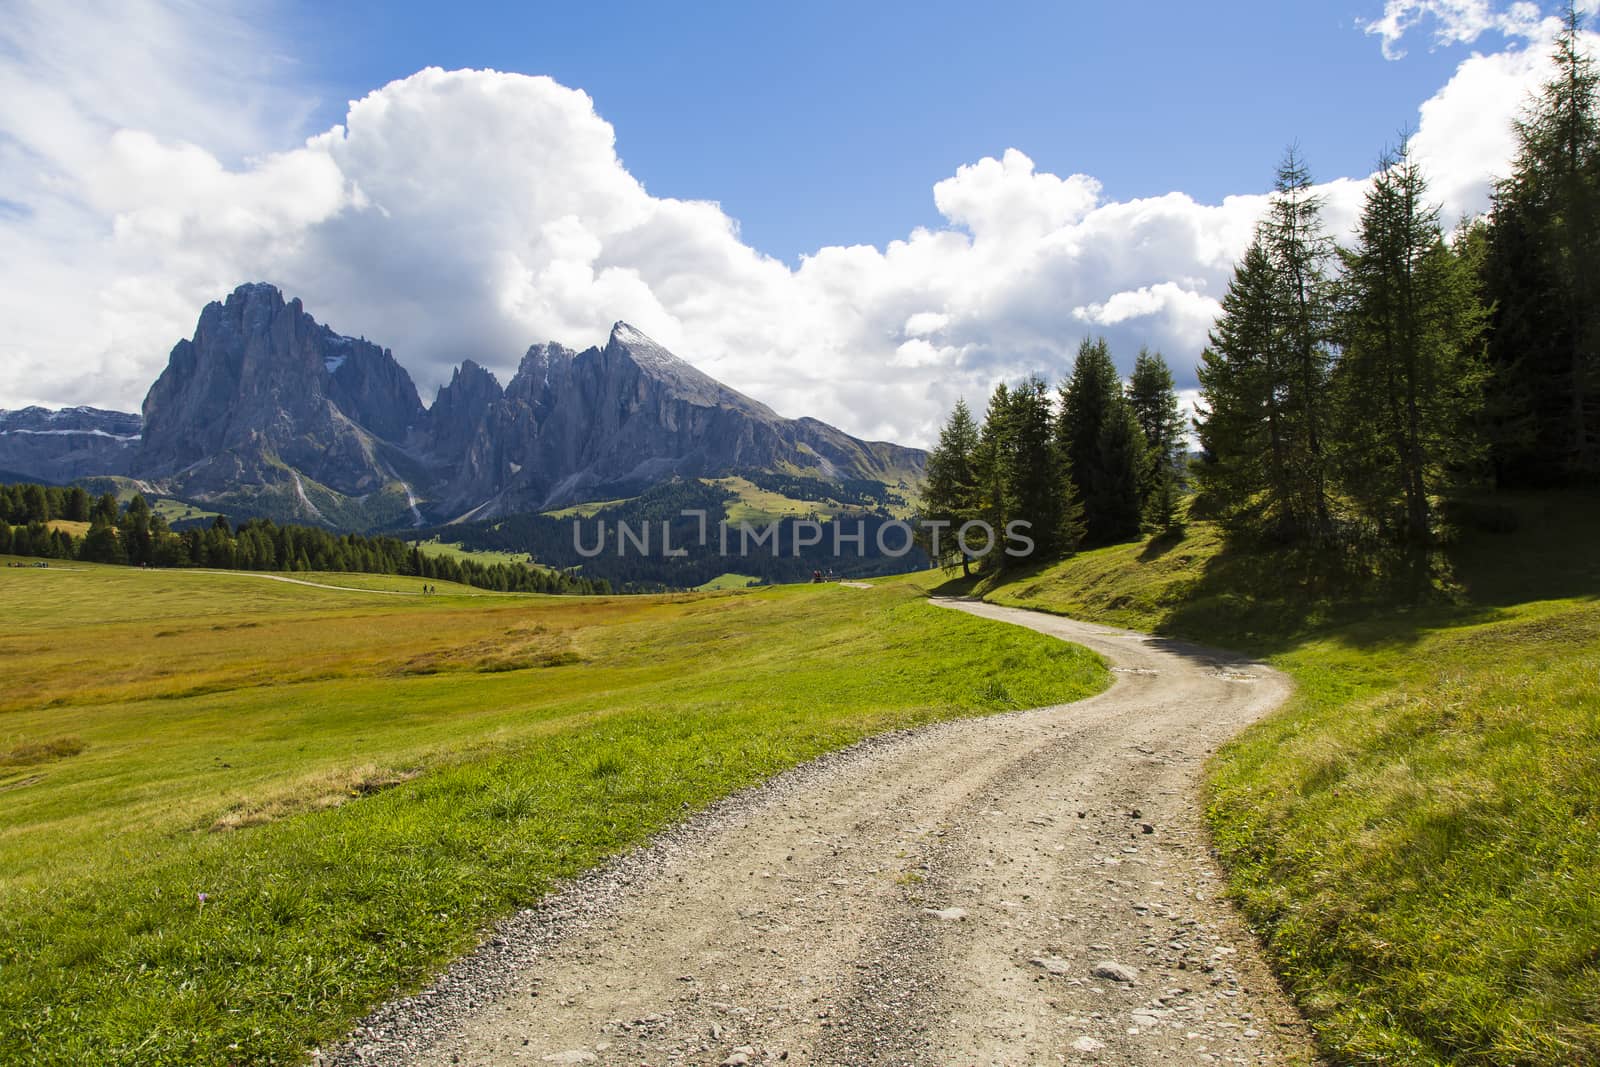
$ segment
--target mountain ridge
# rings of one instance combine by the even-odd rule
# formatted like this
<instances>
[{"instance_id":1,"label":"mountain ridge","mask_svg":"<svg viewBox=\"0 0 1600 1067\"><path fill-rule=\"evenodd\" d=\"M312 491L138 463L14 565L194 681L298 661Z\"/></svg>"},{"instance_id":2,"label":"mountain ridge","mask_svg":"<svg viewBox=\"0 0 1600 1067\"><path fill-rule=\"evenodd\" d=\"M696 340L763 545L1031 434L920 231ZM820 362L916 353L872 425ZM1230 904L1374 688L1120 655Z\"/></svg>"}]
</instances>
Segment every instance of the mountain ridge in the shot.
<instances>
[{"instance_id":1,"label":"mountain ridge","mask_svg":"<svg viewBox=\"0 0 1600 1067\"><path fill-rule=\"evenodd\" d=\"M706 374L623 320L615 323L605 344L577 351L552 341L530 346L506 385L475 360L465 358L427 406L392 351L366 339L340 335L268 282L244 283L200 312L193 337L178 341L136 415L85 408L0 412L0 467L54 482L109 474L145 479L171 495L227 510L365 529L487 518L634 495L672 478L715 477L742 469L772 469L831 479L861 478L906 488L921 474L925 453L906 446L858 439L814 418L790 419Z\"/></svg>"}]
</instances>

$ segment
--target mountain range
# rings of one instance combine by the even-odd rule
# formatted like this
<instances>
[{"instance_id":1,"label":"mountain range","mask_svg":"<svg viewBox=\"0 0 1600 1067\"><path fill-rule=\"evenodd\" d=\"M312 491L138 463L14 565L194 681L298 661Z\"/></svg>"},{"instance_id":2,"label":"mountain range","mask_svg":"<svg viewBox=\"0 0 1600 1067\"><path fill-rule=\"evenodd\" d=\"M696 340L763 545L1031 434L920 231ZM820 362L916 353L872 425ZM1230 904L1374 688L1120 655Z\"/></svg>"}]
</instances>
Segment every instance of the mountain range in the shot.
<instances>
[{"instance_id":1,"label":"mountain range","mask_svg":"<svg viewBox=\"0 0 1600 1067\"><path fill-rule=\"evenodd\" d=\"M56 483L107 475L135 479L145 491L199 503L216 510L353 529L395 528L550 510L582 502L626 498L673 478L719 477L743 470L776 471L832 481L865 480L905 489L920 477L926 456L918 449L858 439L813 418L789 419L703 373L626 323L616 323L605 345L577 351L552 343L531 346L507 385L471 359L462 363L428 407L391 351L367 340L339 335L269 284L254 282L203 308L192 339L179 340L137 414L82 408L0 411L0 473Z\"/></svg>"}]
</instances>

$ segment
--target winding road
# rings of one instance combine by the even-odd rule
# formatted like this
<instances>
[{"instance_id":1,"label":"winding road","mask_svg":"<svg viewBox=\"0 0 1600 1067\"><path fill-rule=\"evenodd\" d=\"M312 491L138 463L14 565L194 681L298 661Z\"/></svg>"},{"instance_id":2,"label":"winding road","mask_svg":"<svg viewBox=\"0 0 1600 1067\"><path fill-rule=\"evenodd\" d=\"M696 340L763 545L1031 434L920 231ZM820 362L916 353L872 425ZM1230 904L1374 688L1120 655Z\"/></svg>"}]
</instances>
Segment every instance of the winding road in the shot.
<instances>
[{"instance_id":1,"label":"winding road","mask_svg":"<svg viewBox=\"0 0 1600 1067\"><path fill-rule=\"evenodd\" d=\"M1303 1063L1313 1060L1306 1027L1265 966L1247 929L1227 901L1199 819L1198 781L1204 759L1232 734L1277 706L1290 691L1283 675L1235 656L1110 628L981 603L944 601L945 606L1080 643L1104 655L1117 675L1108 691L1079 703L938 725L876 739L806 765L726 802L512 920L423 994L384 1006L323 1062L405 1064L890 1064L929 1065Z\"/></svg>"}]
</instances>

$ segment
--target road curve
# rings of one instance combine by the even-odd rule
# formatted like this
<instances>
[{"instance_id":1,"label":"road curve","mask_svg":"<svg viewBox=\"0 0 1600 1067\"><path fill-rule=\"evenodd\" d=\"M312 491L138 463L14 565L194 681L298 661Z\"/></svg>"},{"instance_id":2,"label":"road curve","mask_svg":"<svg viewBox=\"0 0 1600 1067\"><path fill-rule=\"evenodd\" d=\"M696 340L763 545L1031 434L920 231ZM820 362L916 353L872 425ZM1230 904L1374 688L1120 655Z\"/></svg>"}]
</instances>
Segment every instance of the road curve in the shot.
<instances>
[{"instance_id":1,"label":"road curve","mask_svg":"<svg viewBox=\"0 0 1600 1067\"><path fill-rule=\"evenodd\" d=\"M513 920L424 994L384 1006L323 1062L407 1064L902 1064L927 1065L1303 1063L1312 1059L1306 1028L1263 963L1250 934L1227 902L1199 818L1198 776L1209 752L1286 698L1289 682L1276 671L1225 653L1057 617L973 602L942 601L946 606L1084 644L1109 660L1117 680L1104 694L1073 704L934 726L871 741L807 765L737 797Z\"/></svg>"}]
</instances>

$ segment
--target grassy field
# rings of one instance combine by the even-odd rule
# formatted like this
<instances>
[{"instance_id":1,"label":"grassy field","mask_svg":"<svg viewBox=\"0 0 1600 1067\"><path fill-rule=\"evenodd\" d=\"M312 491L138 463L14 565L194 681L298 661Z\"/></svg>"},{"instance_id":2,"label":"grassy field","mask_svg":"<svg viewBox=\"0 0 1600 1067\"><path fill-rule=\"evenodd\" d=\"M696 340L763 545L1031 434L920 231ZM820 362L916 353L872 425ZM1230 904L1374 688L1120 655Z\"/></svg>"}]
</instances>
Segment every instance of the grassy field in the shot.
<instances>
[{"instance_id":1,"label":"grassy field","mask_svg":"<svg viewBox=\"0 0 1600 1067\"><path fill-rule=\"evenodd\" d=\"M733 573L724 573L696 587L696 591L707 592L749 588L760 584L761 579L757 577Z\"/></svg>"},{"instance_id":2,"label":"grassy field","mask_svg":"<svg viewBox=\"0 0 1600 1067\"><path fill-rule=\"evenodd\" d=\"M76 538L81 538L89 531L91 524L86 521L78 521L62 519L53 519L46 524L50 529L65 532Z\"/></svg>"},{"instance_id":3,"label":"grassy field","mask_svg":"<svg viewBox=\"0 0 1600 1067\"><path fill-rule=\"evenodd\" d=\"M1449 551L1448 593L1418 605L1354 565L1329 579L1326 563L1285 551L1229 552L1213 528L1197 524L1185 538L1105 548L1056 567L979 588L989 599L1200 640L1264 655L1295 678L1298 692L1287 706L1225 748L1211 764L1209 820L1236 893L1335 1062L1379 1064L1572 1064L1600 1062L1600 566L1591 546L1600 508L1592 498L1542 497L1512 502L1521 524L1514 534L1469 534Z\"/></svg>"},{"instance_id":4,"label":"grassy field","mask_svg":"<svg viewBox=\"0 0 1600 1067\"><path fill-rule=\"evenodd\" d=\"M736 499L728 504L726 510L726 521L735 525L739 523L766 524L786 518L805 517L815 514L819 519L827 519L843 510L837 503L825 501L805 501L792 498L775 491L763 489L745 478L736 476L716 479L703 479L708 484L718 486L736 494Z\"/></svg>"},{"instance_id":5,"label":"grassy field","mask_svg":"<svg viewBox=\"0 0 1600 1067\"><path fill-rule=\"evenodd\" d=\"M886 729L1071 699L1101 689L1109 675L1095 656L1041 636L930 607L910 584L863 591L831 585L650 598L489 596L441 587L439 597L377 595L365 587L413 581L358 575L296 577L363 588L325 589L229 573L166 572L81 565L37 571L0 568L7 623L0 649L0 1053L0 1063L293 1063L391 992L416 988L496 918L532 901L556 883L718 798L816 754Z\"/></svg>"},{"instance_id":6,"label":"grassy field","mask_svg":"<svg viewBox=\"0 0 1600 1067\"><path fill-rule=\"evenodd\" d=\"M187 520L213 520L218 513L207 509L202 506L170 498L156 498L148 501L153 512L159 515L169 523L175 523Z\"/></svg>"},{"instance_id":7,"label":"grassy field","mask_svg":"<svg viewBox=\"0 0 1600 1067\"><path fill-rule=\"evenodd\" d=\"M591 518L600 511L626 503L635 498L620 498L610 500L581 503L560 509L544 512L545 516L558 519L573 518Z\"/></svg>"},{"instance_id":8,"label":"grassy field","mask_svg":"<svg viewBox=\"0 0 1600 1067\"><path fill-rule=\"evenodd\" d=\"M444 543L435 538L417 545L422 552L429 555L471 561L484 565L500 564L530 566L536 569L549 570L537 564L530 564L528 554L484 549L484 550L464 548L460 542Z\"/></svg>"}]
</instances>

